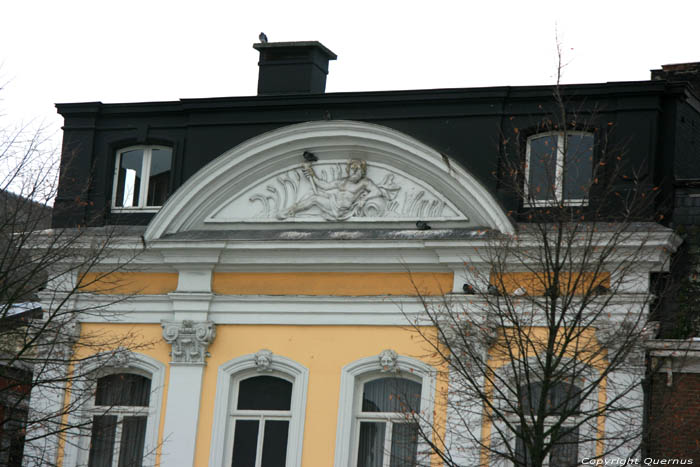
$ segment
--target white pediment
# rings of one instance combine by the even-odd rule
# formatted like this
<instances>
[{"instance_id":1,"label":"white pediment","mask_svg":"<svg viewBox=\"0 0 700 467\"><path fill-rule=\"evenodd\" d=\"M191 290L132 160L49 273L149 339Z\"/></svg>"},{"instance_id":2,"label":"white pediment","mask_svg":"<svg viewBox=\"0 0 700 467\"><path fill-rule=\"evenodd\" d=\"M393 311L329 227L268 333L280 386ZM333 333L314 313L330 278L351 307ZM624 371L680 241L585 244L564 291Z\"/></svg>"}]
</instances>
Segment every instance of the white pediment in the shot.
<instances>
[{"instance_id":1,"label":"white pediment","mask_svg":"<svg viewBox=\"0 0 700 467\"><path fill-rule=\"evenodd\" d=\"M352 121L321 121L288 126L255 137L226 152L200 170L179 188L150 223L145 235L146 240L153 240L169 234L190 231L262 228L416 228L416 221L424 221L435 227L489 228L512 233L512 225L492 195L475 179L455 162L411 137L387 127Z\"/></svg>"}]
</instances>

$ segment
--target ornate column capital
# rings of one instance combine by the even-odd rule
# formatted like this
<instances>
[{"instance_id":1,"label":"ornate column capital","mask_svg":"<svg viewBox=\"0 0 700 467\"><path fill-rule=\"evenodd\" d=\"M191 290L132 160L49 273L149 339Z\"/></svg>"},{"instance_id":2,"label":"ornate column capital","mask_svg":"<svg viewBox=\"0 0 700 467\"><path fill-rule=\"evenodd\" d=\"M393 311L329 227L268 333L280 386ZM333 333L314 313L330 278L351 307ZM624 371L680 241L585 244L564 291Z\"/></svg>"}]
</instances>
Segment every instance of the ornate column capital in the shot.
<instances>
[{"instance_id":1,"label":"ornate column capital","mask_svg":"<svg viewBox=\"0 0 700 467\"><path fill-rule=\"evenodd\" d=\"M196 322L191 320L175 321L164 320L160 323L163 329L163 339L173 347L170 353L171 359L171 363L180 364L205 365L205 358L209 356L207 349L215 337L215 324L211 321L206 321Z\"/></svg>"}]
</instances>

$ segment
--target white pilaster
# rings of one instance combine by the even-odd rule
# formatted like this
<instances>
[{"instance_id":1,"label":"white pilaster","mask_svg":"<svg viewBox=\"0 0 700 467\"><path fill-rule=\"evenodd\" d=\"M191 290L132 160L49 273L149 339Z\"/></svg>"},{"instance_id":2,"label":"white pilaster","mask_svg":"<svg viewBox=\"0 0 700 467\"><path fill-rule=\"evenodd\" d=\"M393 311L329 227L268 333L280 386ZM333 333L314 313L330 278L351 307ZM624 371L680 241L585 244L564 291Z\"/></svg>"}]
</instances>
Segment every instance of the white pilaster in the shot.
<instances>
[{"instance_id":1,"label":"white pilaster","mask_svg":"<svg viewBox=\"0 0 700 467\"><path fill-rule=\"evenodd\" d=\"M188 320L181 321L162 321L163 337L172 347L163 441L161 464L174 467L189 467L194 465L194 456L202 387L202 379L208 347L215 337L214 323L210 321L195 322Z\"/></svg>"}]
</instances>

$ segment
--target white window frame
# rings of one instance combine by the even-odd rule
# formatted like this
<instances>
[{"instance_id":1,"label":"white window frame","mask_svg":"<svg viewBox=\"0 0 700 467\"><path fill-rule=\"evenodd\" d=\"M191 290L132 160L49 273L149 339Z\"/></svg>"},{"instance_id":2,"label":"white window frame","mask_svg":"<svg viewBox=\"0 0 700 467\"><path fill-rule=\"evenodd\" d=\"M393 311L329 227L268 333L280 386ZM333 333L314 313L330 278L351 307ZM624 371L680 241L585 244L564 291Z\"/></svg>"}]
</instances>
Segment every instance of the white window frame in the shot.
<instances>
[{"instance_id":1,"label":"white window frame","mask_svg":"<svg viewBox=\"0 0 700 467\"><path fill-rule=\"evenodd\" d=\"M137 145L119 149L116 153L113 180L113 186L111 210L115 212L158 212L162 206L147 206L148 193L152 154L153 149L162 149L171 151L171 172L173 164L173 147L158 145ZM117 198L119 179L119 170L122 154L134 150L143 150L142 168L142 175L139 190L140 195L137 206L123 207L125 206L117 206Z\"/></svg>"},{"instance_id":2,"label":"white window frame","mask_svg":"<svg viewBox=\"0 0 700 467\"><path fill-rule=\"evenodd\" d=\"M383 377L396 377L412 380L421 384L421 405L420 428L424 433L432 433L432 420L437 372L432 366L415 359L398 355L396 363L396 371L384 372L379 356L368 357L348 364L341 371L340 395L334 466L339 467L355 467L357 462L357 454L359 443L359 422L369 418L361 410L363 386L366 382ZM371 417L385 421L390 425L394 422L407 422L405 414L383 413L377 413ZM418 442L419 459L423 450L422 442ZM391 433L387 433L384 443L391 442ZM389 456L385 456L385 462L389 461Z\"/></svg>"},{"instance_id":3,"label":"white window frame","mask_svg":"<svg viewBox=\"0 0 700 467\"><path fill-rule=\"evenodd\" d=\"M241 419L289 420L288 441L285 467L301 467L303 436L308 386L308 369L295 361L276 354L272 354L270 366L266 371L258 371L254 353L239 357L221 365L218 370L216 394L214 408L214 419L212 425L212 438L209 461L209 467L223 467L231 465L234 433L234 420ZM282 378L293 384L290 411L245 411L236 409L239 382L253 376L270 376ZM261 425L259 426L258 452L262 447ZM261 461L260 451L256 460Z\"/></svg>"},{"instance_id":4,"label":"white window frame","mask_svg":"<svg viewBox=\"0 0 700 467\"><path fill-rule=\"evenodd\" d=\"M87 465L89 457L89 449L91 438L91 422L94 414L122 416L127 415L147 415L146 435L144 445L144 466L156 465L156 452L159 446L158 437L162 406L162 394L165 381L165 365L157 360L142 354L130 352L128 366L124 367L109 366L109 358L113 355L108 353L103 354L104 358L96 357L86 364L73 371L79 371L81 375L94 373L93 381L110 374L129 373L148 377L151 381L151 391L148 407L114 407L106 412L94 406L94 390L96 386L79 380L74 383L73 402L79 404L83 400L87 401L83 410L72 413L69 416L71 426L83 426L68 433L68 438L65 444L65 449L63 465L69 466L80 465ZM115 447L113 459L113 466L118 464L119 441L121 434L121 426L118 424L115 436ZM89 397L85 391L90 391Z\"/></svg>"},{"instance_id":5,"label":"white window frame","mask_svg":"<svg viewBox=\"0 0 700 467\"><path fill-rule=\"evenodd\" d=\"M558 201L565 206L587 206L589 201L587 197L580 199L563 199L564 171L564 145L565 137L572 135L589 135L595 137L594 133L583 131L549 131L535 134L527 138L526 147L526 161L524 183L524 203L525 207L539 207L556 206ZM540 137L556 136L557 146L556 152L557 156L555 164L555 182L554 193L555 199L531 199L529 186L530 182L531 154L531 141Z\"/></svg>"},{"instance_id":6,"label":"white window frame","mask_svg":"<svg viewBox=\"0 0 700 467\"><path fill-rule=\"evenodd\" d=\"M591 422L580 424L581 418L573 416L568 418L569 423L564 423L562 427L577 425L579 430L578 455L579 459L593 456L595 452L595 444L597 425L597 420L592 427ZM507 429L504 422L492 422L499 426L493 431L491 443L506 442L512 448L512 452L515 453L517 438L517 434ZM598 390L592 392L588 397L582 398L579 405L583 412L591 413L598 402ZM498 370L501 377L511 380L509 387L514 387L515 381L512 365L508 365ZM578 384L574 382L569 383L581 388L586 386L585 380L591 380L597 372L589 367L579 373L584 381ZM506 418L511 425L519 425L520 421L517 415L514 413ZM501 406L501 411L508 411L508 404L502 400L495 402ZM529 357L529 368L535 368L537 364L536 357ZM552 422L545 418L545 426L550 426L557 421L559 417L551 416ZM549 467L550 454L544 459L543 467ZM509 433L506 440L501 439L500 433ZM530 382L534 383L538 381L535 376L531 376ZM520 378L520 383L526 383L526 378ZM511 399L517 399L517 394L511 394ZM514 463L506 462L507 466L514 466Z\"/></svg>"}]
</instances>

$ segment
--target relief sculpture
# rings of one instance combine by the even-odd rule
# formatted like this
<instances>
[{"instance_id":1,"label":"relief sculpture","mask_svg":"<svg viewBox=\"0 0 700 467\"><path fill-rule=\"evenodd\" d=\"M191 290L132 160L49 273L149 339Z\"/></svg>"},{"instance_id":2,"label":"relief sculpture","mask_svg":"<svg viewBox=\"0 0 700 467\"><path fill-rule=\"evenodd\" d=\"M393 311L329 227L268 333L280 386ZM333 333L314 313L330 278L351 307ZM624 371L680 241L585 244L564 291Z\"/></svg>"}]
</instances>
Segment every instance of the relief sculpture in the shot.
<instances>
[{"instance_id":1,"label":"relief sculpture","mask_svg":"<svg viewBox=\"0 0 700 467\"><path fill-rule=\"evenodd\" d=\"M249 198L249 202L258 204L262 209L255 217L264 218L275 218L281 220L293 220L297 218L320 218L327 221L344 221L354 218L438 218L446 216L451 217L455 215L442 199L410 182L402 176L386 169L372 168L374 176L368 176L368 163L361 159L351 159L346 163L320 163L313 168L309 161L274 178L275 183L268 183L265 187L265 191L252 194Z\"/></svg>"},{"instance_id":2,"label":"relief sculpture","mask_svg":"<svg viewBox=\"0 0 700 467\"><path fill-rule=\"evenodd\" d=\"M387 204L395 198L400 187L393 183L393 176L387 175L380 184L376 184L366 176L367 168L365 160L351 159L345 169L345 176L336 180L326 181L317 177L312 167L308 164L303 168L303 172L310 184L312 191L308 193L289 207L276 214L279 219L285 219L315 207L319 209L324 219L337 221L346 220L354 216L381 215L386 208Z\"/></svg>"}]
</instances>

